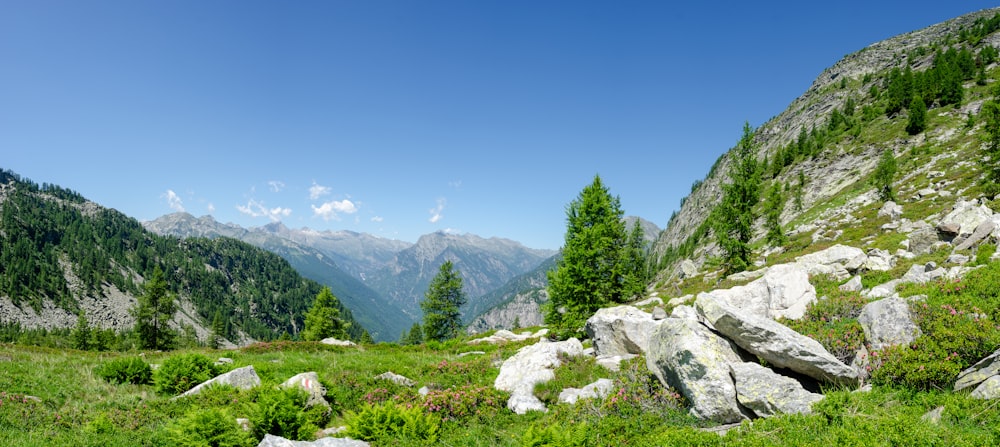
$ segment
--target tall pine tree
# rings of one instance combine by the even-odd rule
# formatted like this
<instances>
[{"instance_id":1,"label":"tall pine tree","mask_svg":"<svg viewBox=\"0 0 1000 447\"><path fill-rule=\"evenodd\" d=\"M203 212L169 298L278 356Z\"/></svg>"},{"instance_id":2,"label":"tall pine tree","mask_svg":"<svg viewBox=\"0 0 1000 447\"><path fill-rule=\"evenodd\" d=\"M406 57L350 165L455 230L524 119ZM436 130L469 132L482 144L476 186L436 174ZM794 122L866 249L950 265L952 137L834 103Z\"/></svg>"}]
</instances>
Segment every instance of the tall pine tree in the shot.
<instances>
[{"instance_id":1,"label":"tall pine tree","mask_svg":"<svg viewBox=\"0 0 1000 447\"><path fill-rule=\"evenodd\" d=\"M782 190L782 183L775 181L772 185L769 191L766 203L765 218L766 239L768 243L775 247L783 245L787 242L787 238L781 227L781 214L785 206L785 196Z\"/></svg>"},{"instance_id":2,"label":"tall pine tree","mask_svg":"<svg viewBox=\"0 0 1000 447\"><path fill-rule=\"evenodd\" d=\"M165 276L160 267L156 266L151 276L144 285L145 293L139 297L137 305L132 309L132 313L136 320L135 330L139 338L139 344L143 349L162 350L171 349L176 333L167 325L177 310L174 297L169 291Z\"/></svg>"},{"instance_id":3,"label":"tall pine tree","mask_svg":"<svg viewBox=\"0 0 1000 447\"><path fill-rule=\"evenodd\" d=\"M303 340L310 341L317 341L331 337L341 339L347 339L347 328L348 324L340 319L339 302L328 287L324 287L316 297L313 305L305 316L305 327L301 335Z\"/></svg>"},{"instance_id":4,"label":"tall pine tree","mask_svg":"<svg viewBox=\"0 0 1000 447\"><path fill-rule=\"evenodd\" d=\"M713 215L713 228L723 255L723 264L728 274L745 270L751 263L752 251L750 243L753 236L753 225L757 218L755 208L760 198L760 175L756 153L756 146L753 140L755 132L749 124L745 122L742 136L733 154L734 158L729 171L729 183L723 184L723 196Z\"/></svg>"},{"instance_id":5,"label":"tall pine tree","mask_svg":"<svg viewBox=\"0 0 1000 447\"><path fill-rule=\"evenodd\" d=\"M421 304L424 315L423 334L423 339L442 341L455 337L461 328L461 316L460 309L466 302L466 297L462 287L462 280L451 261L446 261L441 265L437 274L432 280Z\"/></svg>"}]
</instances>

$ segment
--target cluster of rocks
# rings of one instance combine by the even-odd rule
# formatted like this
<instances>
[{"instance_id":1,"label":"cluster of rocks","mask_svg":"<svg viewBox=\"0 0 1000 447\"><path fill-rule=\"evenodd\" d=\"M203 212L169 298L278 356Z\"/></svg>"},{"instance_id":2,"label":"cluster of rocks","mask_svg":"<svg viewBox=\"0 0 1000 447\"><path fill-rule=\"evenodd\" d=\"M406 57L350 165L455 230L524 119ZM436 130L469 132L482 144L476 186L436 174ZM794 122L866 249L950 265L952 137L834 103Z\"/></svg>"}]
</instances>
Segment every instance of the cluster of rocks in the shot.
<instances>
[{"instance_id":1,"label":"cluster of rocks","mask_svg":"<svg viewBox=\"0 0 1000 447\"><path fill-rule=\"evenodd\" d=\"M483 343L490 344L501 344L511 342L517 342L532 339L539 339L546 336L548 333L548 329L543 328L536 332L525 332L520 334L516 334L508 330L504 330L502 329L489 336L471 340L466 343L468 344L479 344Z\"/></svg>"},{"instance_id":2,"label":"cluster of rocks","mask_svg":"<svg viewBox=\"0 0 1000 447\"><path fill-rule=\"evenodd\" d=\"M959 374L953 390L958 391L965 389L974 388L970 395L972 397L982 399L995 399L1000 398L1000 350L996 351Z\"/></svg>"}]
</instances>

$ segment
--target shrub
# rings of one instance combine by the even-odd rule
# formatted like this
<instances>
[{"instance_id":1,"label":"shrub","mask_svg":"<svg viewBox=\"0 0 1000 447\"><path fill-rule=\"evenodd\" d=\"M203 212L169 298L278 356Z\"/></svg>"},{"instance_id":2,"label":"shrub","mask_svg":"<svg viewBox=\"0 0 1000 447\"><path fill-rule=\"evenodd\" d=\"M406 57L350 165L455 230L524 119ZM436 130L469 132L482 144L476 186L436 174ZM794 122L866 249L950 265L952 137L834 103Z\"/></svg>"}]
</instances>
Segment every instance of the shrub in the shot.
<instances>
[{"instance_id":1,"label":"shrub","mask_svg":"<svg viewBox=\"0 0 1000 447\"><path fill-rule=\"evenodd\" d=\"M255 440L236 423L235 418L222 409L210 408L189 413L169 426L167 430L167 437L171 445L183 447L205 447L252 446L256 444Z\"/></svg>"},{"instance_id":2,"label":"shrub","mask_svg":"<svg viewBox=\"0 0 1000 447\"><path fill-rule=\"evenodd\" d=\"M202 354L189 353L176 355L166 359L161 366L153 374L156 390L164 394L178 394L188 390L199 384L212 378L216 373L212 360Z\"/></svg>"},{"instance_id":3,"label":"shrub","mask_svg":"<svg viewBox=\"0 0 1000 447\"><path fill-rule=\"evenodd\" d=\"M594 445L592 441L593 436L591 427L585 422L566 427L561 425L545 424L534 424L528 427L522 436L520 445L523 447L583 447Z\"/></svg>"},{"instance_id":4,"label":"shrub","mask_svg":"<svg viewBox=\"0 0 1000 447\"><path fill-rule=\"evenodd\" d=\"M844 363L850 364L856 353L863 345L865 339L863 329L856 319L867 300L858 295L839 293L810 304L803 317L798 320L782 320L781 322L792 329L817 341L832 354Z\"/></svg>"},{"instance_id":5,"label":"shrub","mask_svg":"<svg viewBox=\"0 0 1000 447\"><path fill-rule=\"evenodd\" d=\"M307 397L304 391L295 388L275 389L262 391L258 396L256 412L250 417L254 435L261 440L267 433L291 439L300 439L309 438L316 428L314 424L309 424L303 412Z\"/></svg>"},{"instance_id":6,"label":"shrub","mask_svg":"<svg viewBox=\"0 0 1000 447\"><path fill-rule=\"evenodd\" d=\"M489 417L496 414L499 410L504 409L509 395L505 392L497 390L489 386L465 386L444 390L437 390L429 392L425 397L421 405L427 412L439 414L444 421L465 419L472 417Z\"/></svg>"},{"instance_id":7,"label":"shrub","mask_svg":"<svg viewBox=\"0 0 1000 447\"><path fill-rule=\"evenodd\" d=\"M153 374L150 365L143 360L137 357L126 357L111 360L99 366L94 370L95 374L108 382L116 384L130 383L139 385L151 383Z\"/></svg>"},{"instance_id":8,"label":"shrub","mask_svg":"<svg viewBox=\"0 0 1000 447\"><path fill-rule=\"evenodd\" d=\"M392 402L388 402L383 404L364 407L359 413L347 413L347 436L364 441L385 441L396 438L402 438L432 442L436 441L438 435L439 425L437 417L424 413L420 407L405 407Z\"/></svg>"},{"instance_id":9,"label":"shrub","mask_svg":"<svg viewBox=\"0 0 1000 447\"><path fill-rule=\"evenodd\" d=\"M978 247L976 252L975 261L975 265L986 265L991 262L991 258L996 251L997 250L997 246L993 244L983 244Z\"/></svg>"}]
</instances>

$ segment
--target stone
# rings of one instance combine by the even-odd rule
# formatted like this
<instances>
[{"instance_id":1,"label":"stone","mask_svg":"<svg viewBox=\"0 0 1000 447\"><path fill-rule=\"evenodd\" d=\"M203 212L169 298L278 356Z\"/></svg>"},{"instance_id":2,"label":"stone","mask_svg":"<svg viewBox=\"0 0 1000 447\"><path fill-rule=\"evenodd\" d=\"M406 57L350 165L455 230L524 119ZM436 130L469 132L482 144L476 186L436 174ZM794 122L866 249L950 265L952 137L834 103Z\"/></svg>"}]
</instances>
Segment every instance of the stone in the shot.
<instances>
[{"instance_id":1,"label":"stone","mask_svg":"<svg viewBox=\"0 0 1000 447\"><path fill-rule=\"evenodd\" d=\"M548 328L544 328L534 333L528 333L516 334L508 330L503 329L496 331L493 335L468 341L467 344L471 344L471 345L484 343L491 344L502 344L512 342L522 341L534 338L537 339L545 336L548 332Z\"/></svg>"},{"instance_id":2,"label":"stone","mask_svg":"<svg viewBox=\"0 0 1000 447\"><path fill-rule=\"evenodd\" d=\"M798 333L788 327L769 319L761 318L740 310L710 296L702 295L696 300L695 306L701 316L717 331L731 340L739 346L780 368L786 368L824 382L849 385L856 385L858 381L857 373L854 369L840 361L815 340Z\"/></svg>"},{"instance_id":3,"label":"stone","mask_svg":"<svg viewBox=\"0 0 1000 447\"><path fill-rule=\"evenodd\" d=\"M680 297L674 298L669 300L667 304L670 307L674 307L686 304L694 300L694 295L689 294Z\"/></svg>"},{"instance_id":4,"label":"stone","mask_svg":"<svg viewBox=\"0 0 1000 447\"><path fill-rule=\"evenodd\" d=\"M962 371L957 378L953 390L957 391L978 385L992 376L1000 375L1000 349L987 356L970 367Z\"/></svg>"},{"instance_id":5,"label":"stone","mask_svg":"<svg viewBox=\"0 0 1000 447\"><path fill-rule=\"evenodd\" d=\"M961 229L961 225L957 223L951 222L941 222L936 228L938 232L944 240L952 240L960 234Z\"/></svg>"},{"instance_id":6,"label":"stone","mask_svg":"<svg viewBox=\"0 0 1000 447\"><path fill-rule=\"evenodd\" d=\"M902 282L923 284L930 280L929 275L927 275L927 267L923 265L915 264L910 267L910 268L903 276L901 279Z\"/></svg>"},{"instance_id":7,"label":"stone","mask_svg":"<svg viewBox=\"0 0 1000 447\"><path fill-rule=\"evenodd\" d=\"M992 220L993 211L984 205L979 205L977 201L968 201L958 200L951 211L941 219L941 223L947 223L958 224L960 227L958 234L963 235L972 234L977 227L985 221Z\"/></svg>"},{"instance_id":8,"label":"stone","mask_svg":"<svg viewBox=\"0 0 1000 447\"><path fill-rule=\"evenodd\" d=\"M244 367L235 369L224 374L215 377L198 385L176 397L177 398L198 394L207 387L213 385L226 385L241 389L250 389L261 385L261 381L251 364Z\"/></svg>"},{"instance_id":9,"label":"stone","mask_svg":"<svg viewBox=\"0 0 1000 447\"><path fill-rule=\"evenodd\" d=\"M395 373L391 371L387 371L379 375L375 376L375 380L387 380L402 386L409 387L414 386L416 382L404 376Z\"/></svg>"},{"instance_id":10,"label":"stone","mask_svg":"<svg viewBox=\"0 0 1000 447\"><path fill-rule=\"evenodd\" d=\"M910 252L903 249L898 249L894 255L898 258L909 260L915 259L916 255Z\"/></svg>"},{"instance_id":11,"label":"stone","mask_svg":"<svg viewBox=\"0 0 1000 447\"><path fill-rule=\"evenodd\" d=\"M874 350L879 350L892 346L909 344L923 333L913 320L907 302L899 297L890 297L866 304L862 309L857 319L864 331L866 339Z\"/></svg>"},{"instance_id":12,"label":"stone","mask_svg":"<svg viewBox=\"0 0 1000 447\"><path fill-rule=\"evenodd\" d=\"M735 384L738 402L753 411L757 417L768 417L780 414L810 414L812 404L823 399L824 395L809 392L795 379L778 374L771 370L755 363L746 362L730 364L731 370Z\"/></svg>"},{"instance_id":13,"label":"stone","mask_svg":"<svg viewBox=\"0 0 1000 447\"><path fill-rule=\"evenodd\" d=\"M978 225L969 237L956 246L954 250L965 250L970 249L977 245L991 235L997 225L992 220L988 219Z\"/></svg>"},{"instance_id":14,"label":"stone","mask_svg":"<svg viewBox=\"0 0 1000 447\"><path fill-rule=\"evenodd\" d=\"M880 249L871 249L867 254L867 258L862 267L866 270L871 271L890 271L895 265L895 260L888 251Z\"/></svg>"},{"instance_id":15,"label":"stone","mask_svg":"<svg viewBox=\"0 0 1000 447\"><path fill-rule=\"evenodd\" d=\"M899 279L895 279L876 286L866 292L862 293L864 297L875 299L885 298L891 296L896 293L896 288L902 281Z\"/></svg>"},{"instance_id":16,"label":"stone","mask_svg":"<svg viewBox=\"0 0 1000 447\"><path fill-rule=\"evenodd\" d=\"M667 313L666 312L662 307L658 306L653 309L652 316L653 320L662 320L668 317Z\"/></svg>"},{"instance_id":17,"label":"stone","mask_svg":"<svg viewBox=\"0 0 1000 447\"><path fill-rule=\"evenodd\" d=\"M587 385L580 389L574 388L563 389L558 398L559 403L575 404L579 399L586 399L603 398L610 394L613 388L613 380L603 378Z\"/></svg>"},{"instance_id":18,"label":"stone","mask_svg":"<svg viewBox=\"0 0 1000 447\"><path fill-rule=\"evenodd\" d=\"M918 198L923 198L927 197L936 193L936 190L932 188L923 188L925 189L918 190L917 193Z\"/></svg>"},{"instance_id":19,"label":"stone","mask_svg":"<svg viewBox=\"0 0 1000 447\"><path fill-rule=\"evenodd\" d=\"M458 354L457 357L461 358L462 357L474 355L484 355L487 353L484 351L466 351L468 352L463 352Z\"/></svg>"},{"instance_id":20,"label":"stone","mask_svg":"<svg viewBox=\"0 0 1000 447\"><path fill-rule=\"evenodd\" d=\"M938 233L934 228L927 227L915 230L909 235L910 243L909 251L917 255L922 255L931 253L935 244L940 241Z\"/></svg>"},{"instance_id":21,"label":"stone","mask_svg":"<svg viewBox=\"0 0 1000 447\"><path fill-rule=\"evenodd\" d=\"M893 201L886 201L883 205L878 212L877 217L887 217L893 221L898 220L901 216L903 211L902 206L897 204Z\"/></svg>"},{"instance_id":22,"label":"stone","mask_svg":"<svg viewBox=\"0 0 1000 447\"><path fill-rule=\"evenodd\" d=\"M945 408L944 406L939 406L934 409L927 412L921 416L921 420L928 423L936 425L940 424L942 419Z\"/></svg>"},{"instance_id":23,"label":"stone","mask_svg":"<svg viewBox=\"0 0 1000 447\"><path fill-rule=\"evenodd\" d=\"M354 342L347 340L341 340L334 338L330 337L330 338L321 339L320 343L335 346L339 346L350 347L357 346Z\"/></svg>"},{"instance_id":24,"label":"stone","mask_svg":"<svg viewBox=\"0 0 1000 447\"><path fill-rule=\"evenodd\" d=\"M236 418L236 422L237 424L243 431L248 432L251 430L251 424L249 419L247 418Z\"/></svg>"},{"instance_id":25,"label":"stone","mask_svg":"<svg viewBox=\"0 0 1000 447\"><path fill-rule=\"evenodd\" d=\"M740 272L735 273L728 276L727 275L727 279L733 282L739 282L750 281L759 278L763 276L768 272L768 268L760 268L755 270L748 270Z\"/></svg>"},{"instance_id":26,"label":"stone","mask_svg":"<svg viewBox=\"0 0 1000 447\"><path fill-rule=\"evenodd\" d=\"M220 365L233 364L234 360L230 358L224 357L219 357L214 364L218 366Z\"/></svg>"},{"instance_id":27,"label":"stone","mask_svg":"<svg viewBox=\"0 0 1000 447\"><path fill-rule=\"evenodd\" d=\"M426 396L430 393L430 389L426 386L424 386L418 389L418 394L422 396Z\"/></svg>"},{"instance_id":28,"label":"stone","mask_svg":"<svg viewBox=\"0 0 1000 447\"><path fill-rule=\"evenodd\" d=\"M813 265L825 265L838 264L846 266L849 262L865 255L864 251L858 248L837 244L826 249L805 255L796 258L796 263L802 266L808 271Z\"/></svg>"},{"instance_id":29,"label":"stone","mask_svg":"<svg viewBox=\"0 0 1000 447\"><path fill-rule=\"evenodd\" d=\"M860 275L855 275L847 282L839 286L839 290L847 292L859 292L863 290L863 286Z\"/></svg>"},{"instance_id":30,"label":"stone","mask_svg":"<svg viewBox=\"0 0 1000 447\"><path fill-rule=\"evenodd\" d=\"M741 310L760 317L776 319L781 318L798 319L803 316L808 305L816 301L815 289L809 281L808 272L799 264L779 264L771 267L763 277L744 286L737 286L730 289L719 289L699 294L698 299L706 295L711 296Z\"/></svg>"},{"instance_id":31,"label":"stone","mask_svg":"<svg viewBox=\"0 0 1000 447\"><path fill-rule=\"evenodd\" d=\"M994 375L983 382L974 390L970 393L970 397L978 399L995 399L1000 398L1000 375Z\"/></svg>"},{"instance_id":32,"label":"stone","mask_svg":"<svg viewBox=\"0 0 1000 447\"><path fill-rule=\"evenodd\" d=\"M681 305L674 308L671 313L670 318L688 319L697 320L698 318L697 312L692 306L686 305Z\"/></svg>"},{"instance_id":33,"label":"stone","mask_svg":"<svg viewBox=\"0 0 1000 447\"><path fill-rule=\"evenodd\" d=\"M554 378L554 369L560 365L559 354L574 356L582 355L583 349L582 345L578 339L573 338L560 342L549 342L543 339L537 343L521 348L516 354L504 361L494 382L494 388L511 393L506 407L518 414L524 414L529 411L546 411L545 405L532 393L536 384L546 382Z\"/></svg>"},{"instance_id":34,"label":"stone","mask_svg":"<svg viewBox=\"0 0 1000 447\"><path fill-rule=\"evenodd\" d=\"M639 356L635 354L624 354L626 355L602 356L597 356L595 361L599 365L609 370L615 372L620 371L620 365L622 361L630 360Z\"/></svg>"},{"instance_id":35,"label":"stone","mask_svg":"<svg viewBox=\"0 0 1000 447\"><path fill-rule=\"evenodd\" d=\"M680 266L681 278L688 278L696 276L698 273L698 268L696 264L688 259L686 259L681 262Z\"/></svg>"},{"instance_id":36,"label":"stone","mask_svg":"<svg viewBox=\"0 0 1000 447\"><path fill-rule=\"evenodd\" d=\"M660 322L655 320L651 314L630 306L625 305L600 309L587 320L584 328L587 336L592 340L596 355L609 355L640 354L646 351L650 334Z\"/></svg>"},{"instance_id":37,"label":"stone","mask_svg":"<svg viewBox=\"0 0 1000 447\"><path fill-rule=\"evenodd\" d=\"M662 305L663 301L660 297L654 296L644 300L633 303L632 306L637 307L641 307L651 305Z\"/></svg>"},{"instance_id":38,"label":"stone","mask_svg":"<svg viewBox=\"0 0 1000 447\"><path fill-rule=\"evenodd\" d=\"M310 407L316 405L320 405L329 408L329 404L325 399L327 390L320 381L317 372L306 372L295 375L280 385L284 388L298 388L303 390L307 393L307 397L306 407Z\"/></svg>"},{"instance_id":39,"label":"stone","mask_svg":"<svg viewBox=\"0 0 1000 447\"><path fill-rule=\"evenodd\" d=\"M278 436L267 434L256 447L369 447L367 442L345 438L326 437L313 441L297 441L291 440Z\"/></svg>"},{"instance_id":40,"label":"stone","mask_svg":"<svg viewBox=\"0 0 1000 447\"><path fill-rule=\"evenodd\" d=\"M960 254L952 254L946 259L946 263L956 264L963 265L969 262L969 256L964 255Z\"/></svg>"},{"instance_id":41,"label":"stone","mask_svg":"<svg viewBox=\"0 0 1000 447\"><path fill-rule=\"evenodd\" d=\"M735 423L747 418L739 408L736 393L736 389L730 374L729 364L742 362L733 345L696 320L668 318L652 334L646 359L648 368L663 385L672 387L682 394L691 404L690 413L698 418L719 423Z\"/></svg>"}]
</instances>

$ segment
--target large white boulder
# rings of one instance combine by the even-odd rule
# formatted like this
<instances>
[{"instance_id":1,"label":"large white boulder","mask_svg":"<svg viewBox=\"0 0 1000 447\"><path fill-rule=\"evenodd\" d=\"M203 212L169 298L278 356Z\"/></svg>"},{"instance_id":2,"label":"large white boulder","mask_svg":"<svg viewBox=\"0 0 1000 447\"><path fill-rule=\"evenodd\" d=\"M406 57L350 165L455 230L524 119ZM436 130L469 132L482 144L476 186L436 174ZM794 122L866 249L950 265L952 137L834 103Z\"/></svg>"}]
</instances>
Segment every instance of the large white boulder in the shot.
<instances>
[{"instance_id":1,"label":"large white boulder","mask_svg":"<svg viewBox=\"0 0 1000 447\"><path fill-rule=\"evenodd\" d=\"M816 301L815 289L809 281L808 273L802 266L795 264L779 264L771 267L763 277L744 286L737 286L730 289L721 289L699 294L698 300L703 296L710 296L729 305L756 316L774 319L781 318L798 319L803 316L809 304Z\"/></svg>"},{"instance_id":2,"label":"large white boulder","mask_svg":"<svg viewBox=\"0 0 1000 447\"><path fill-rule=\"evenodd\" d=\"M529 411L546 411L544 404L533 394L535 385L549 381L554 378L554 369L560 365L559 354L574 356L583 354L583 347L579 340L572 338L561 342L550 342L542 340L535 344L523 347L513 356L507 359L501 366L500 371L493 384L496 389L511 393L508 403L508 408L518 414L524 414Z\"/></svg>"},{"instance_id":3,"label":"large white boulder","mask_svg":"<svg viewBox=\"0 0 1000 447\"><path fill-rule=\"evenodd\" d=\"M645 352L648 346L650 335L659 324L661 320L654 320L652 314L643 311L631 306L618 306L600 309L587 320L585 327L586 334L593 342L595 354L599 356L620 356L628 354L641 354Z\"/></svg>"},{"instance_id":4,"label":"large white boulder","mask_svg":"<svg viewBox=\"0 0 1000 447\"><path fill-rule=\"evenodd\" d=\"M734 363L730 365L734 380L739 403L753 411L757 417L768 417L780 414L809 414L813 403L823 399L824 395L809 392L795 379L781 375L756 363L747 362L743 363Z\"/></svg>"},{"instance_id":5,"label":"large white boulder","mask_svg":"<svg viewBox=\"0 0 1000 447\"><path fill-rule=\"evenodd\" d=\"M176 397L178 398L198 394L203 391L206 387L213 385L226 385L241 389L250 389L261 385L261 381L251 364L244 367L235 369L226 373L222 374L200 384Z\"/></svg>"},{"instance_id":6,"label":"large white boulder","mask_svg":"<svg viewBox=\"0 0 1000 447\"><path fill-rule=\"evenodd\" d=\"M971 235L979 225L985 221L992 220L993 212L990 208L984 205L979 205L977 201L968 201L958 200L951 211L941 219L941 223L952 223L960 225L959 235Z\"/></svg>"},{"instance_id":7,"label":"large white boulder","mask_svg":"<svg viewBox=\"0 0 1000 447\"><path fill-rule=\"evenodd\" d=\"M329 408L329 404L325 399L327 390L320 381L317 372L306 372L295 375L280 385L285 388L299 388L306 392L308 396L306 406L320 405Z\"/></svg>"},{"instance_id":8,"label":"large white boulder","mask_svg":"<svg viewBox=\"0 0 1000 447\"><path fill-rule=\"evenodd\" d=\"M913 320L907 302L897 296L868 303L863 307L857 319L864 331L866 339L874 350L879 350L891 346L908 344L921 335L921 330Z\"/></svg>"}]
</instances>

